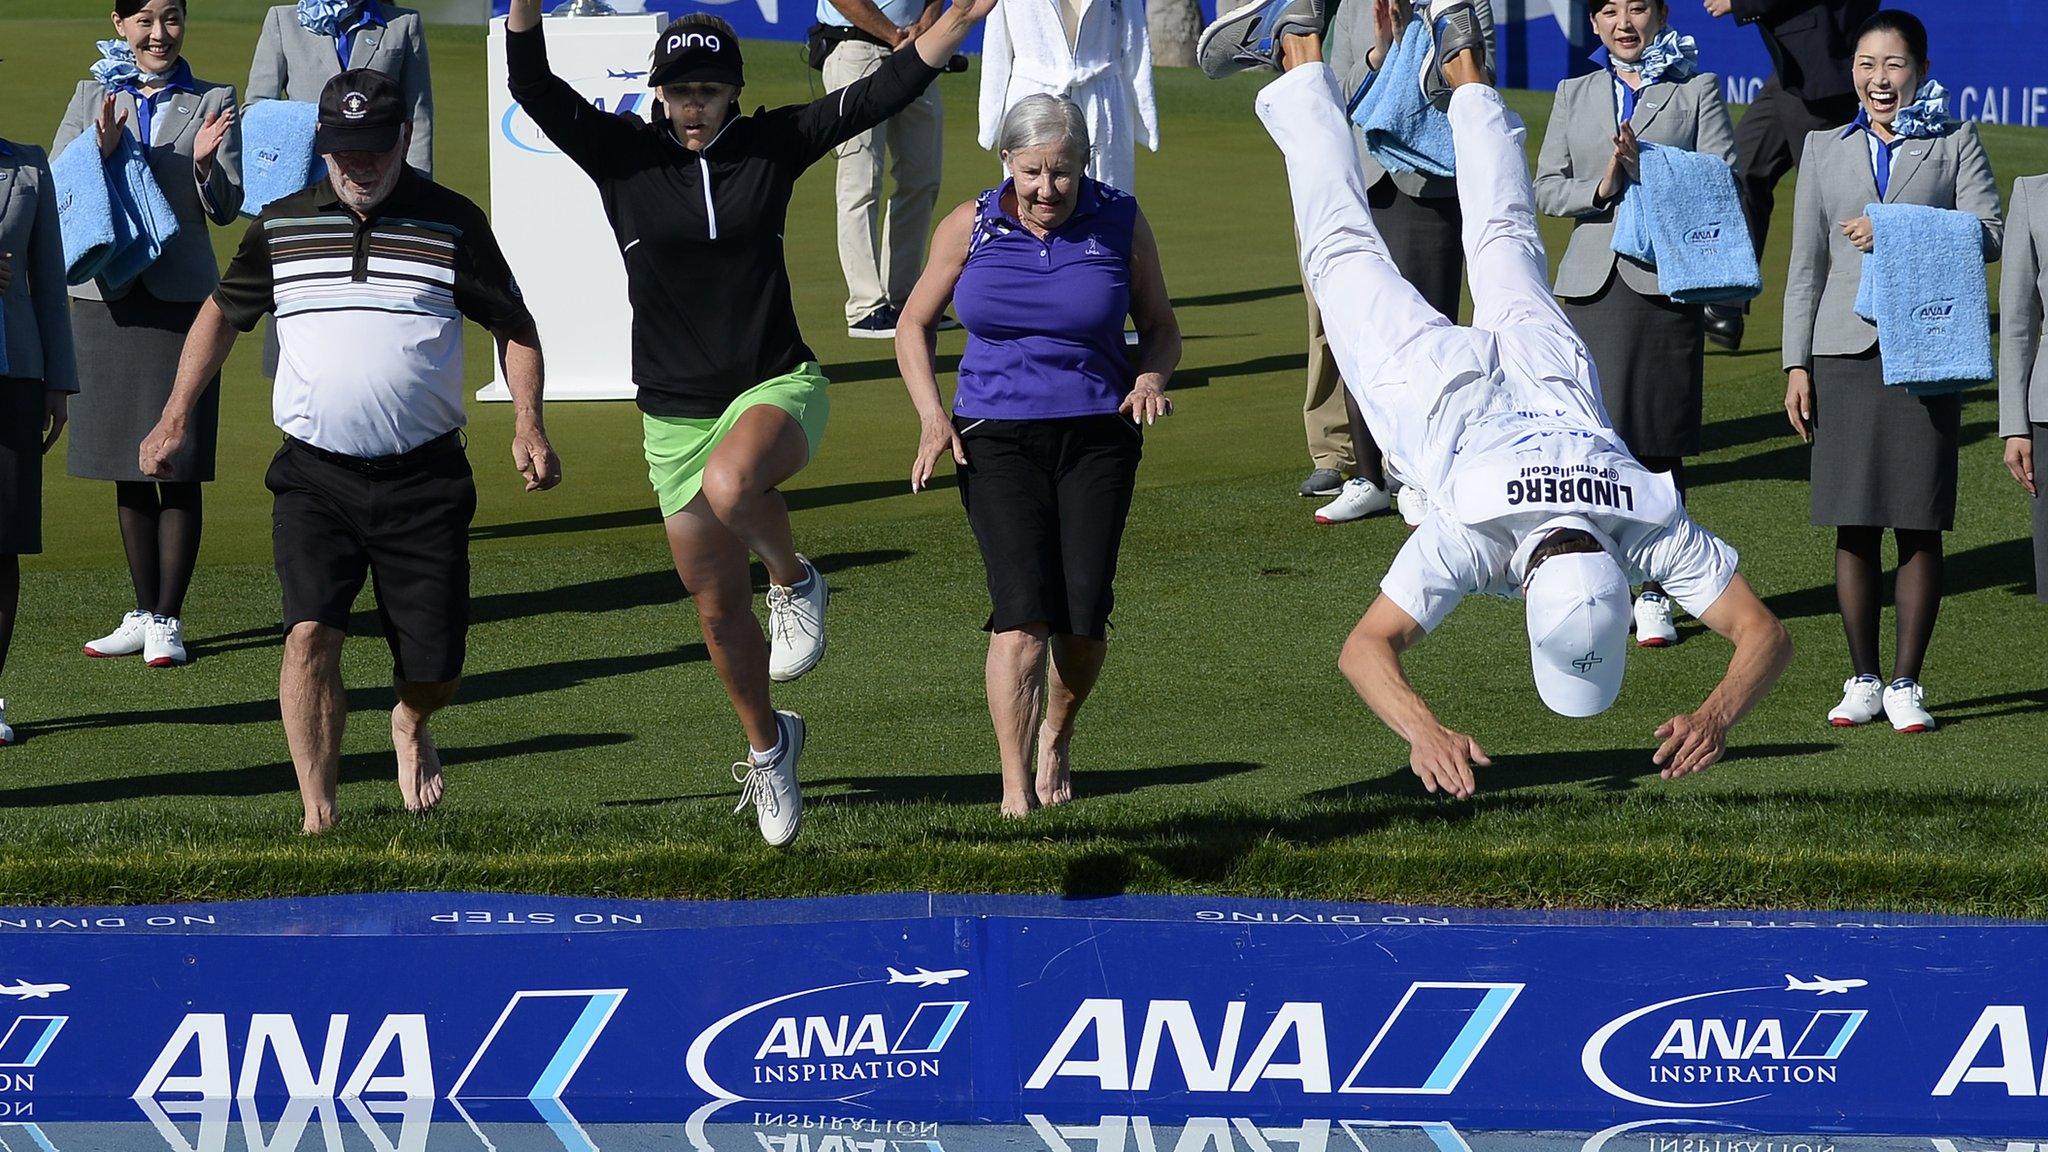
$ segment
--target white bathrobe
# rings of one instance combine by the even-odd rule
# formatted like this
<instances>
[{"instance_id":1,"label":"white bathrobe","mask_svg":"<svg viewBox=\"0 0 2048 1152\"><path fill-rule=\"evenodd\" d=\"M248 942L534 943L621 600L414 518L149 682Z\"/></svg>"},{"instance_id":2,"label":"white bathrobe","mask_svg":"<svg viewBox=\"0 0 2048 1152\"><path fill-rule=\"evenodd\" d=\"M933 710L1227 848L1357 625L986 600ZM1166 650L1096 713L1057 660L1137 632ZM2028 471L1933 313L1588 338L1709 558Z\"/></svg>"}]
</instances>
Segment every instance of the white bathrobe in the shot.
<instances>
[{"instance_id":1,"label":"white bathrobe","mask_svg":"<svg viewBox=\"0 0 2048 1152\"><path fill-rule=\"evenodd\" d=\"M982 62L979 144L994 149L1003 116L1012 105L1034 92L1064 95L1075 101L1084 112L1094 150L1087 175L1126 192L1133 190L1135 143L1157 152L1158 128L1144 0L1084 0L1074 48L1069 48L1061 13L1061 0L1004 0L986 21Z\"/></svg>"}]
</instances>

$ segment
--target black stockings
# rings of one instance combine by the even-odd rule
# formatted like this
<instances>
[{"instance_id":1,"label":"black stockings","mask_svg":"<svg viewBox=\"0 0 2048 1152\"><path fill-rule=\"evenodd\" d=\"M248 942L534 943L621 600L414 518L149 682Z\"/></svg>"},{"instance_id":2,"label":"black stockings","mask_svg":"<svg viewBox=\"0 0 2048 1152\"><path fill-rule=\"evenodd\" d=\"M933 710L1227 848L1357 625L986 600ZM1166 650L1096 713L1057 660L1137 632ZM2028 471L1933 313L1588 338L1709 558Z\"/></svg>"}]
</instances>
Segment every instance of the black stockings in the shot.
<instances>
[{"instance_id":1,"label":"black stockings","mask_svg":"<svg viewBox=\"0 0 2048 1152\"><path fill-rule=\"evenodd\" d=\"M194 482L116 482L119 523L138 610L170 617L182 616L182 608L198 558L202 524L201 484Z\"/></svg>"},{"instance_id":2,"label":"black stockings","mask_svg":"<svg viewBox=\"0 0 2048 1152\"><path fill-rule=\"evenodd\" d=\"M1899 556L1895 593L1896 626L1895 659L1891 677L1918 680L1937 618L1942 590L1944 565L1943 536L1938 530L1893 530ZM1853 669L1857 676L1869 675L1884 679L1878 655L1882 594L1881 527L1838 527L1835 559L1837 595Z\"/></svg>"}]
</instances>

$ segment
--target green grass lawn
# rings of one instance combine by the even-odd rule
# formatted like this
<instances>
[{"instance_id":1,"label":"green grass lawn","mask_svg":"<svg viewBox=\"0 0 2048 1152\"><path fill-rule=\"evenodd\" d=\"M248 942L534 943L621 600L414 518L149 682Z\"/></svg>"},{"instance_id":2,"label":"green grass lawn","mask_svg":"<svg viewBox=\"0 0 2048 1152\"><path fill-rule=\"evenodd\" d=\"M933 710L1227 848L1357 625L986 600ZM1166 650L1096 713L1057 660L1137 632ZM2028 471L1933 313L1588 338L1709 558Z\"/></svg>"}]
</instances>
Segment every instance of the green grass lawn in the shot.
<instances>
[{"instance_id":1,"label":"green grass lawn","mask_svg":"<svg viewBox=\"0 0 2048 1152\"><path fill-rule=\"evenodd\" d=\"M1650 765L1654 727L1712 689L1729 649L1689 622L1677 648L1637 656L1621 703L1597 720L1562 721L1535 700L1517 606L1473 601L1409 661L1419 689L1495 755L1473 802L1426 797L1406 767L1406 748L1360 705L1334 668L1336 649L1405 535L1397 518L1317 529L1293 489L1307 467L1299 415L1304 328L1280 160L1249 111L1257 79L1220 84L1162 71L1165 152L1141 157L1138 192L1156 228L1187 346L1174 391L1181 412L1152 432L1123 556L1114 654L1077 742L1079 804L1014 824L997 819L995 753L981 687L983 592L979 559L953 492L907 493L916 426L887 346L843 339L828 163L799 186L788 233L799 314L835 382L833 429L821 456L789 489L800 544L831 578L831 657L777 699L809 720L807 832L793 851L765 850L725 773L741 742L665 554L628 404L557 404L547 416L569 480L553 493L523 494L508 461L505 407L475 405L470 443L480 478L469 677L457 705L436 722L452 785L442 812L413 819L398 806L384 721L390 666L367 597L344 662L356 716L343 763L343 827L314 843L297 837L298 803L274 700L279 642L262 467L277 443L251 339L226 371L219 481L210 487L205 559L185 618L197 661L173 672L78 655L130 605L108 486L48 473L45 556L31 560L5 694L26 742L0 754L0 902L142 901L425 887L717 898L903 889L1053 892L1171 891L1549 906L1848 907L2048 915L2048 861L2036 839L2048 808L2040 755L2048 712L2023 496L2001 467L1988 388L1969 405L1949 595L1926 676L1943 732L1922 738L1826 726L1847 662L1833 607L1830 534L1807 525L1804 449L1784 426L1773 294L1760 301L1748 348L1708 355L1707 452L1694 468L1694 514L1742 550L1745 572L1792 628L1799 654L1776 692L1736 733L1729 760L1705 775L1666 785ZM70 18L72 0L11 0L0 28L0 135L46 143L104 21ZM485 196L482 30L435 29L442 176L479 200ZM201 76L242 81L258 5L210 3L198 9L188 48ZM972 76L948 78L947 205L967 198L997 174L973 143ZM749 103L803 99L818 87L790 44L751 48ZM2048 167L2048 134L1996 127L1985 132L2001 182ZM1547 95L1514 95L1539 140ZM1789 226L1781 217L1766 270L1782 272ZM488 352L471 343L472 382L485 383Z\"/></svg>"}]
</instances>

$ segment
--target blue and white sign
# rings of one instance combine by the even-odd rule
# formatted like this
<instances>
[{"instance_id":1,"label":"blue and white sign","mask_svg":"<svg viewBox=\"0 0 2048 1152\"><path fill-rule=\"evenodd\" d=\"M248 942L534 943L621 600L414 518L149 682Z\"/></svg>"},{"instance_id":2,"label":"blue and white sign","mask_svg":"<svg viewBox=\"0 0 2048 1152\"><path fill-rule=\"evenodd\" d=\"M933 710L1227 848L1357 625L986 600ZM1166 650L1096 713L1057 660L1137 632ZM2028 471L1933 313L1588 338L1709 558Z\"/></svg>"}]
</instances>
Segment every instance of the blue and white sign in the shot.
<instances>
[{"instance_id":1,"label":"blue and white sign","mask_svg":"<svg viewBox=\"0 0 2048 1152\"><path fill-rule=\"evenodd\" d=\"M1585 1130L1667 1122L1915 1133L2047 1130L2048 925L1930 918L1552 914L1170 898L1093 900L904 896L731 904L398 894L245 904L0 912L0 1122L209 1115L228 1100L250 1107L296 1101L474 1116L517 1103L527 1117L685 1117L700 1110L1019 1122L1034 1116L1243 1116Z\"/></svg>"}]
</instances>

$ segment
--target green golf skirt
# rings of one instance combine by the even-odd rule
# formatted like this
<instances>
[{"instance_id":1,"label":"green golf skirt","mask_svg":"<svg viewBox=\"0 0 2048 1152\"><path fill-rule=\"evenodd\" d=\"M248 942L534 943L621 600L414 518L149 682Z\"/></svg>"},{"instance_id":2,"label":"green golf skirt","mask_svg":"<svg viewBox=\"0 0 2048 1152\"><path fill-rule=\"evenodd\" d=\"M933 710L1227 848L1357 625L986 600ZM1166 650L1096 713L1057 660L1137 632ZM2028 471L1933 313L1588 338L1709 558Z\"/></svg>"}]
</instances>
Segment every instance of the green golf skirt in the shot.
<instances>
[{"instance_id":1,"label":"green golf skirt","mask_svg":"<svg viewBox=\"0 0 2048 1152\"><path fill-rule=\"evenodd\" d=\"M701 490L704 471L714 450L720 445L746 410L761 405L777 407L790 415L803 429L813 458L822 442L829 412L828 382L817 362L806 362L790 373L762 383L737 396L720 416L713 418L666 417L643 414L644 449L651 484L657 494L663 518L676 514L689 504Z\"/></svg>"}]
</instances>

